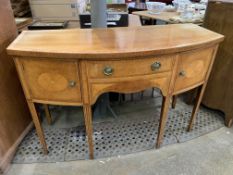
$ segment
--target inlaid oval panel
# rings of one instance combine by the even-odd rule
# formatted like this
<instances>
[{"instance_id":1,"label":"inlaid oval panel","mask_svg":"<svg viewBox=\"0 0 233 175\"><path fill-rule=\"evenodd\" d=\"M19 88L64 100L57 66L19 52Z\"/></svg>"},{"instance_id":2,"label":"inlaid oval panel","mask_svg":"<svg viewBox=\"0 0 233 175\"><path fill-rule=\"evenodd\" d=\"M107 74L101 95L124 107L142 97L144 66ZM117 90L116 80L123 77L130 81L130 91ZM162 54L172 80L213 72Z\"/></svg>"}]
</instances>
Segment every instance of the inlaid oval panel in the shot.
<instances>
[{"instance_id":1,"label":"inlaid oval panel","mask_svg":"<svg viewBox=\"0 0 233 175\"><path fill-rule=\"evenodd\" d=\"M68 85L68 81L63 75L54 73L44 73L40 75L39 75L38 79L38 83L40 87L41 87L47 91L56 92L61 91L66 89Z\"/></svg>"},{"instance_id":2,"label":"inlaid oval panel","mask_svg":"<svg viewBox=\"0 0 233 175\"><path fill-rule=\"evenodd\" d=\"M41 58L37 60L38 59L34 59L26 58L20 60L23 67L24 71L23 71L26 82L29 87L30 91L30 98L36 100L54 101L61 102L77 102L77 103L81 102L81 95L80 86L78 86L79 82L79 73L77 63L72 61L56 60L49 60ZM73 83L76 86L72 86Z\"/></svg>"},{"instance_id":3,"label":"inlaid oval panel","mask_svg":"<svg viewBox=\"0 0 233 175\"><path fill-rule=\"evenodd\" d=\"M189 78L195 77L196 76L202 74L202 72L204 68L205 67L204 62L203 60L196 60L192 62L191 61L190 65L189 65L183 69L187 71L186 77Z\"/></svg>"},{"instance_id":4,"label":"inlaid oval panel","mask_svg":"<svg viewBox=\"0 0 233 175\"><path fill-rule=\"evenodd\" d=\"M190 88L192 88L201 83L205 80L212 56L212 54L214 49L215 48L211 47L210 48L200 49L193 51L185 52L179 55L179 64L177 73L177 77L174 89L175 93L179 93Z\"/></svg>"}]
</instances>

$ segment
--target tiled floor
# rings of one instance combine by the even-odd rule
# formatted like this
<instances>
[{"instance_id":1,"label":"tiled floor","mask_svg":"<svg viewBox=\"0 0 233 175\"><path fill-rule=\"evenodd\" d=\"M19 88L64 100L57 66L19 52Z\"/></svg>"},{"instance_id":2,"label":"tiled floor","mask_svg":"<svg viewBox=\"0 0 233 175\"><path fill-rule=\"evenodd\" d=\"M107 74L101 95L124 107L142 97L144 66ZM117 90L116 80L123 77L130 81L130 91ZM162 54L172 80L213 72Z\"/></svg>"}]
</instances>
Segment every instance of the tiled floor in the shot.
<instances>
[{"instance_id":1,"label":"tiled floor","mask_svg":"<svg viewBox=\"0 0 233 175\"><path fill-rule=\"evenodd\" d=\"M154 149L137 153L120 156L116 156L108 158L92 160L82 160L65 162L47 163L21 164L13 164L6 175L80 175L232 175L233 169L233 128L226 128L224 127L218 130L186 142L177 144L168 145L160 149Z\"/></svg>"},{"instance_id":2,"label":"tiled floor","mask_svg":"<svg viewBox=\"0 0 233 175\"><path fill-rule=\"evenodd\" d=\"M154 149L157 135L158 126L161 102L161 97L157 96L156 98L145 98L144 100L124 103L112 106L114 110L118 114L118 118L106 116L101 118L94 118L94 134L93 134L95 149L95 158L99 158L123 155L146 150ZM49 155L46 156L42 154L41 148L34 129L26 138L20 146L13 161L14 163L53 162L59 162L84 159L88 159L88 150L84 126L83 125L83 116L81 108L69 107L57 107L51 109L54 120L54 124L52 126L48 126L45 121L43 124L45 131L46 138L49 148ZM179 99L176 109L170 109L168 121L165 132L164 145L187 141L223 127L223 118L220 114L202 107L200 110L195 126L192 132L187 132L186 129L190 118L192 107L185 104Z\"/></svg>"}]
</instances>

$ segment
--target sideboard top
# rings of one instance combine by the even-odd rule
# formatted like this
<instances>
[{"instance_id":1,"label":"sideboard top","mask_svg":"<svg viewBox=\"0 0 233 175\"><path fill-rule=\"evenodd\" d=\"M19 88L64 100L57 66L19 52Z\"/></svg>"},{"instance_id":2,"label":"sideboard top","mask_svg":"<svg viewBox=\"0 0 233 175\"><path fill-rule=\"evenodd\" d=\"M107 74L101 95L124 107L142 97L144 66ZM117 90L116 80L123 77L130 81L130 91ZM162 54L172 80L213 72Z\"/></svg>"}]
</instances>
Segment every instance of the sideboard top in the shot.
<instances>
[{"instance_id":1,"label":"sideboard top","mask_svg":"<svg viewBox=\"0 0 233 175\"><path fill-rule=\"evenodd\" d=\"M46 57L61 58L94 59L95 58L101 59L102 58L117 58L143 56L157 54L163 54L180 52L202 47L221 42L223 39L223 35L218 34L193 24L175 24L171 25L148 26L138 27L126 27L102 29L81 29L59 30L28 31L23 31L13 43L8 48L8 54L18 56Z\"/></svg>"}]
</instances>

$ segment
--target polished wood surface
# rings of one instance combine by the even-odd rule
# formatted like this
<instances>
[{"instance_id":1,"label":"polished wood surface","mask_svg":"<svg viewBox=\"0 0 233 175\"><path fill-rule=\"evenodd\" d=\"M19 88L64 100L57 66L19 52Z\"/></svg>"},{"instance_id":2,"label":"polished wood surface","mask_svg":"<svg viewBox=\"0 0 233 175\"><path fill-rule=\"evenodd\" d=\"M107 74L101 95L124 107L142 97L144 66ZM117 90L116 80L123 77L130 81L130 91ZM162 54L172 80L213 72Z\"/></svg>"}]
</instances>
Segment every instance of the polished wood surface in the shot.
<instances>
[{"instance_id":1,"label":"polished wood surface","mask_svg":"<svg viewBox=\"0 0 233 175\"><path fill-rule=\"evenodd\" d=\"M137 15L141 17L149 18L154 20L158 20L168 23L166 24L171 24L188 23L193 23L198 25L202 25L202 21L198 20L199 21L187 22L184 21L183 23L181 20L175 20L173 19L177 19L175 18L180 19L180 13L178 12L170 12L164 11L159 14L153 14L149 11L136 11L131 14Z\"/></svg>"},{"instance_id":2,"label":"polished wood surface","mask_svg":"<svg viewBox=\"0 0 233 175\"><path fill-rule=\"evenodd\" d=\"M213 58L211 59L206 73L204 77L204 83L200 86L199 87L196 99L193 110L191 115L191 119L188 127L188 131L190 131L192 129L193 125L195 119L200 105L205 91L206 87L209 77L210 73L212 69L213 65L216 55L218 48L218 46L216 46L211 54L213 55L209 56Z\"/></svg>"},{"instance_id":3,"label":"polished wood surface","mask_svg":"<svg viewBox=\"0 0 233 175\"><path fill-rule=\"evenodd\" d=\"M23 56L39 56L58 58L92 59L96 58L101 59L108 58L126 58L144 56L148 56L156 54L161 54L179 52L198 48L212 44L217 43L222 40L222 36L193 24L185 24L181 25L177 25L134 27L103 29L82 29L39 31L25 31L12 43L8 49L8 53L12 55Z\"/></svg>"},{"instance_id":4,"label":"polished wood surface","mask_svg":"<svg viewBox=\"0 0 233 175\"><path fill-rule=\"evenodd\" d=\"M92 112L91 108L101 94L108 92L130 93L135 92L139 92L148 88L159 88L163 96L163 102L156 146L158 148L162 143L165 125L172 95L184 92L198 86L203 86L206 84L208 77L218 44L223 40L223 36L191 24L185 25L175 25L125 28L105 29L53 31L37 31L25 32L18 37L8 48L8 53L13 55L23 88L28 101L36 128L45 153L47 153L47 147L44 138L43 131L33 104L35 101L44 104L54 104L67 105L71 104L83 106L86 131L88 139L90 159L94 157L92 118ZM204 90L203 88L195 106L190 126L195 118ZM159 37L154 37L155 33L160 33ZM75 83L70 87L70 81ZM185 72L181 77L181 72ZM136 31L137 35L132 34Z\"/></svg>"},{"instance_id":5,"label":"polished wood surface","mask_svg":"<svg viewBox=\"0 0 233 175\"><path fill-rule=\"evenodd\" d=\"M166 56L161 56L159 57L146 58L142 60L133 59L135 60L131 61L133 60L128 60L100 61L93 61L87 62L87 66L88 72L89 77L94 79L103 78L107 79L127 77L131 76L144 75L157 74L155 73L171 71L172 67L172 57ZM111 65L110 67L112 68L114 72L111 76L107 76L103 73L104 69L107 65ZM152 64L157 63L155 62L159 62L162 66L158 69L152 70L151 68ZM126 70L128 71L126 73L125 69Z\"/></svg>"},{"instance_id":6,"label":"polished wood surface","mask_svg":"<svg viewBox=\"0 0 233 175\"><path fill-rule=\"evenodd\" d=\"M146 11L137 11L133 12L134 15L138 15L139 16L153 19L158 20L160 20L171 24L174 23L176 22L169 19L171 19L171 18L179 16L179 13L177 12L165 12L167 11L162 12L159 14L151 14L150 11L144 10Z\"/></svg>"},{"instance_id":7,"label":"polished wood surface","mask_svg":"<svg viewBox=\"0 0 233 175\"><path fill-rule=\"evenodd\" d=\"M225 115L225 122L226 126L231 127L233 123L233 75L233 47L232 49L233 43L233 21L231 17L233 14L233 2L230 0L213 0L209 2L207 9L206 16L204 22L204 27L209 29L220 33L225 35L225 41L220 45L213 68L213 70L210 76L210 79L207 85L205 94L204 95L202 103L208 107L222 111Z\"/></svg>"},{"instance_id":8,"label":"polished wood surface","mask_svg":"<svg viewBox=\"0 0 233 175\"><path fill-rule=\"evenodd\" d=\"M23 137L29 129L28 129L31 122L30 115L22 89L20 84L14 64L11 58L7 55L6 51L6 47L12 42L17 35L17 30L13 14L10 3L10 0L1 0L0 3L0 105L1 109L0 116L0 174L6 169L10 162L19 144Z\"/></svg>"},{"instance_id":9,"label":"polished wood surface","mask_svg":"<svg viewBox=\"0 0 233 175\"><path fill-rule=\"evenodd\" d=\"M76 62L69 61L65 62L66 61L62 62L54 60L50 61L46 60L35 60L29 58L21 61L20 64L22 67L24 80L27 84L30 90L30 97L26 97L29 99L47 100L60 101L81 102L81 96L79 80L78 66Z\"/></svg>"},{"instance_id":10,"label":"polished wood surface","mask_svg":"<svg viewBox=\"0 0 233 175\"><path fill-rule=\"evenodd\" d=\"M183 89L187 90L188 87L192 87L205 81L206 74L209 69L210 62L212 58L213 48L208 48L210 49L206 49L200 50L187 52L180 54L180 57L178 69L178 73L174 90L175 93L180 93Z\"/></svg>"}]
</instances>

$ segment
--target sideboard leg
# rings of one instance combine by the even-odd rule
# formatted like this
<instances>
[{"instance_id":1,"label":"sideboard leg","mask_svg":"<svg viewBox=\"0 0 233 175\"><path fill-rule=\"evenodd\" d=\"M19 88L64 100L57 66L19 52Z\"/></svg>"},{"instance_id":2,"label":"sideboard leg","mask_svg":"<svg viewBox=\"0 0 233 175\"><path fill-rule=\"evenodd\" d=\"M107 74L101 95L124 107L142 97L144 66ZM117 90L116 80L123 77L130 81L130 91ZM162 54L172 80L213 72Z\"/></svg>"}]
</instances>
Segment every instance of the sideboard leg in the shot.
<instances>
[{"instance_id":1,"label":"sideboard leg","mask_svg":"<svg viewBox=\"0 0 233 175\"><path fill-rule=\"evenodd\" d=\"M194 108L193 108L191 117L188 128L188 131L191 131L193 126L193 124L196 118L197 113L199 109L200 104L205 90L206 84L203 85L198 88L197 96L195 101Z\"/></svg>"},{"instance_id":2,"label":"sideboard leg","mask_svg":"<svg viewBox=\"0 0 233 175\"><path fill-rule=\"evenodd\" d=\"M28 100L28 104L32 117L36 130L38 136L41 144L43 148L44 154L48 154L48 150L47 145L45 139L44 132L39 119L35 106L36 105L32 102L29 102Z\"/></svg>"},{"instance_id":3,"label":"sideboard leg","mask_svg":"<svg viewBox=\"0 0 233 175\"><path fill-rule=\"evenodd\" d=\"M175 109L177 101L178 96L176 95L175 94L172 98L172 108Z\"/></svg>"},{"instance_id":4,"label":"sideboard leg","mask_svg":"<svg viewBox=\"0 0 233 175\"><path fill-rule=\"evenodd\" d=\"M156 148L159 148L163 140L164 130L166 126L166 122L168 117L168 113L170 104L170 96L166 96L168 97L163 97L162 106L161 110L160 121L159 126L157 139Z\"/></svg>"},{"instance_id":5,"label":"sideboard leg","mask_svg":"<svg viewBox=\"0 0 233 175\"><path fill-rule=\"evenodd\" d=\"M48 124L51 125L52 123L52 118L49 110L49 106L47 104L43 104L45 112L45 114Z\"/></svg>"},{"instance_id":6,"label":"sideboard leg","mask_svg":"<svg viewBox=\"0 0 233 175\"><path fill-rule=\"evenodd\" d=\"M93 132L92 123L92 113L91 106L89 105L84 105L83 107L84 115L85 123L86 131L88 138L89 151L89 155L90 159L93 159L94 157L94 153L93 140L92 136Z\"/></svg>"},{"instance_id":7,"label":"sideboard leg","mask_svg":"<svg viewBox=\"0 0 233 175\"><path fill-rule=\"evenodd\" d=\"M231 115L225 112L225 125L230 128L230 126L231 128L233 124L233 120L232 116L229 116Z\"/></svg>"}]
</instances>

